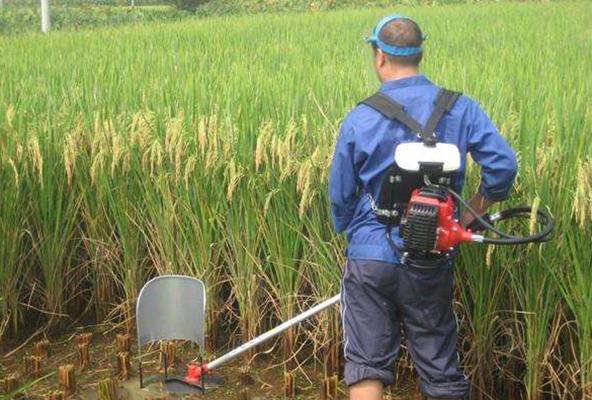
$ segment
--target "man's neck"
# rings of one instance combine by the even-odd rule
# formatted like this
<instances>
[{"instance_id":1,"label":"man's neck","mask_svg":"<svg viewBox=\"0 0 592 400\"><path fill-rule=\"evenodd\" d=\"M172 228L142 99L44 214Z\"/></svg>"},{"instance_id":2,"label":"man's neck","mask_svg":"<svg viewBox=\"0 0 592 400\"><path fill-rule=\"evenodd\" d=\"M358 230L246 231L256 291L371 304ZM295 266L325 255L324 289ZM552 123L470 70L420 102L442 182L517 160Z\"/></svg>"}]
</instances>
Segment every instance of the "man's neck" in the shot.
<instances>
[{"instance_id":1,"label":"man's neck","mask_svg":"<svg viewBox=\"0 0 592 400\"><path fill-rule=\"evenodd\" d=\"M417 75L419 74L419 69L415 68L398 68L390 71L384 77L383 82L394 80L401 79Z\"/></svg>"}]
</instances>

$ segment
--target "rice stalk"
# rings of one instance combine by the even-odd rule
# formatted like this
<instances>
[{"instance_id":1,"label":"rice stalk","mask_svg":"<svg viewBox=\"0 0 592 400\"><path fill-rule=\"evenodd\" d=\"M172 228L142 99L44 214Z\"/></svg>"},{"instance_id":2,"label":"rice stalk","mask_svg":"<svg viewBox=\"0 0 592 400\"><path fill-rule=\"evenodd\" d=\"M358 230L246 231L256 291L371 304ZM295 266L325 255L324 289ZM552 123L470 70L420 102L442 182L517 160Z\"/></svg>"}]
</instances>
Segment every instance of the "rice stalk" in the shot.
<instances>
[{"instance_id":1,"label":"rice stalk","mask_svg":"<svg viewBox=\"0 0 592 400\"><path fill-rule=\"evenodd\" d=\"M0 180L4 189L0 203L0 258L3 264L0 273L0 343L7 330L16 336L20 325L22 308L20 304L23 283L24 263L25 261L23 247L25 243L24 238L26 234L24 227L26 225L27 211L23 204L25 200L25 193L19 183L19 172L16 163L4 153L0 158Z\"/></svg>"},{"instance_id":2,"label":"rice stalk","mask_svg":"<svg viewBox=\"0 0 592 400\"><path fill-rule=\"evenodd\" d=\"M75 227L80 202L76 194L68 187L68 179L60 152L55 151L51 136L42 141L36 137L29 139L29 161L33 167L32 172L36 175L27 177L27 191L30 197L31 211L29 219L33 244L33 251L41 273L40 282L45 311L50 315L50 322L56 317L63 317L64 306L67 298L68 279L70 275L70 262L76 243L74 239ZM42 154L42 144L45 150Z\"/></svg>"}]
</instances>

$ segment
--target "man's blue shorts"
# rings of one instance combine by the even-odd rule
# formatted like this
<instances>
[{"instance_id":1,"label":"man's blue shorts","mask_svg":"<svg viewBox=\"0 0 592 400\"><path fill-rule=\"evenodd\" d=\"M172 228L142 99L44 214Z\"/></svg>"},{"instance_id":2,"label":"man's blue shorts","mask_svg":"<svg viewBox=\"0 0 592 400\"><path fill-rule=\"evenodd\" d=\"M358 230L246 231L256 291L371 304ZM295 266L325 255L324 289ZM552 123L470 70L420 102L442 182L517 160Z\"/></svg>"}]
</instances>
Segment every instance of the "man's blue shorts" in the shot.
<instances>
[{"instance_id":1,"label":"man's blue shorts","mask_svg":"<svg viewBox=\"0 0 592 400\"><path fill-rule=\"evenodd\" d=\"M453 268L450 263L434 269L419 268L413 263L397 265L377 261L361 260L348 260L343 276L341 306L344 332L345 380L349 386L366 379L381 380L385 386L394 384L394 363L398 359L402 326L412 360L421 381L421 389L425 396L440 398L464 398L469 393L469 382L460 369L457 351L457 323L453 308L454 285Z\"/></svg>"}]
</instances>

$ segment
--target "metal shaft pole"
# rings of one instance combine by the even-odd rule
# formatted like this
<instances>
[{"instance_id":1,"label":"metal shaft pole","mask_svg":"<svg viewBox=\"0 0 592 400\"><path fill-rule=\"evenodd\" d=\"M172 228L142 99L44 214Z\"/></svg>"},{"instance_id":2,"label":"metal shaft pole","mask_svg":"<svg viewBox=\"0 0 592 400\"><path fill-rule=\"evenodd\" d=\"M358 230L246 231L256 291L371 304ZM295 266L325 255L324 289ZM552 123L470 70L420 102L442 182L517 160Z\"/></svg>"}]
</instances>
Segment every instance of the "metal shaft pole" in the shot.
<instances>
[{"instance_id":1,"label":"metal shaft pole","mask_svg":"<svg viewBox=\"0 0 592 400\"><path fill-rule=\"evenodd\" d=\"M205 368L209 370L213 369L236 357L246 351L278 335L293 326L305 320L331 306L339 302L340 298L340 294L326 300L303 313L293 318L249 341L220 357L208 363Z\"/></svg>"},{"instance_id":2,"label":"metal shaft pole","mask_svg":"<svg viewBox=\"0 0 592 400\"><path fill-rule=\"evenodd\" d=\"M50 28L50 21L49 0L40 0L41 2L41 29L43 33L48 33Z\"/></svg>"}]
</instances>

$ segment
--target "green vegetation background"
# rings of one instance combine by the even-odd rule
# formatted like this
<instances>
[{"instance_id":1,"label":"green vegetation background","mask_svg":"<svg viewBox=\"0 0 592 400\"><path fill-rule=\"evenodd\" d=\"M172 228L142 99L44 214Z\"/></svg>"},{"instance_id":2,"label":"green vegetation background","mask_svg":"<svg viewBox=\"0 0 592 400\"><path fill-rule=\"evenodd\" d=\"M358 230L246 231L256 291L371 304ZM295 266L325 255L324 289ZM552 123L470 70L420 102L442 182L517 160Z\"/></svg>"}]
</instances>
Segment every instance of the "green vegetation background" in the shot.
<instances>
[{"instance_id":1,"label":"green vegetation background","mask_svg":"<svg viewBox=\"0 0 592 400\"><path fill-rule=\"evenodd\" d=\"M476 0L404 0L400 1L384 0L204 0L205 4L198 7L195 13L178 9L173 5L175 0L135 0L135 7L130 7L130 0L50 0L51 10L52 30L92 28L106 26L115 26L131 23L162 21L175 21L194 16L201 17L221 15L238 15L264 13L276 13L298 11L320 11L346 8L391 7L405 5L429 5L480 2ZM39 31L40 19L39 0L4 0L4 8L0 12L0 34L7 34Z\"/></svg>"}]
</instances>

